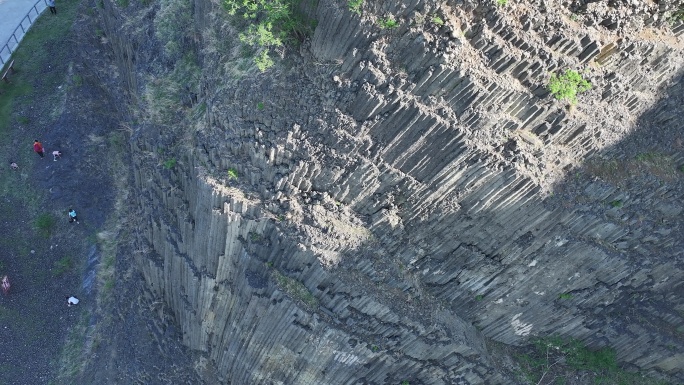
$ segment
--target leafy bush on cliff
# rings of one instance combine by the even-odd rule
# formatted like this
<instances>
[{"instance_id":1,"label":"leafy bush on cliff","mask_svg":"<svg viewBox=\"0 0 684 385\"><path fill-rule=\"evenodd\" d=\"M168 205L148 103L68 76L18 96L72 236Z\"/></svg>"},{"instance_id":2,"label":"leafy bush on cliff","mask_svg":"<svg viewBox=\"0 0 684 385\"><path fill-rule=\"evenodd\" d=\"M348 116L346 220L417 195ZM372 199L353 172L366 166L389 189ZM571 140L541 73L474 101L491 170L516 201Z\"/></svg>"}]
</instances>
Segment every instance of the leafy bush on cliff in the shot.
<instances>
[{"instance_id":1,"label":"leafy bush on cliff","mask_svg":"<svg viewBox=\"0 0 684 385\"><path fill-rule=\"evenodd\" d=\"M349 0L347 4L350 11L356 13L356 14L361 15L361 9L363 2L363 0Z\"/></svg>"},{"instance_id":2,"label":"leafy bush on cliff","mask_svg":"<svg viewBox=\"0 0 684 385\"><path fill-rule=\"evenodd\" d=\"M240 42L255 49L256 53L253 61L262 72L271 67L274 63L271 57L272 52L278 47L282 47L287 39L292 36L300 38L309 34L314 26L313 22L297 11L301 0L224 0L224 5L231 16L240 15L248 24L245 31L239 34Z\"/></svg>"},{"instance_id":3,"label":"leafy bush on cliff","mask_svg":"<svg viewBox=\"0 0 684 385\"><path fill-rule=\"evenodd\" d=\"M590 89L591 85L587 80L583 79L581 75L576 71L572 70L566 70L562 75L552 74L551 78L548 85L548 89L557 100L566 100L573 104L577 103L577 95Z\"/></svg>"}]
</instances>

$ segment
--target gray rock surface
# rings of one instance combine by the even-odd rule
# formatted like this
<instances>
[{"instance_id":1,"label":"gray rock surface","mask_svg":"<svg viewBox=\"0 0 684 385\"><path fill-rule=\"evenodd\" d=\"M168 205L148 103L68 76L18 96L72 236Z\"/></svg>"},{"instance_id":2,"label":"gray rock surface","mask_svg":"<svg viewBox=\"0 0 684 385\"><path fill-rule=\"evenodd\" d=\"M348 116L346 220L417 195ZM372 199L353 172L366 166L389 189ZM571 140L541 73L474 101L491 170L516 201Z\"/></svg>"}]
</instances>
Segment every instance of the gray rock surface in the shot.
<instances>
[{"instance_id":1,"label":"gray rock surface","mask_svg":"<svg viewBox=\"0 0 684 385\"><path fill-rule=\"evenodd\" d=\"M614 347L622 364L684 379L684 324L682 201L684 123L682 65L684 61L682 23L665 21L678 3L576 2L554 5L533 1L497 6L495 2L365 1L361 16L349 11L345 2L322 0L305 11L315 15L319 25L298 51L286 49L282 64L264 74L247 69L234 31L219 4L196 0L191 46L203 71L186 109L161 122L147 115L132 129L131 146L137 195L132 203L138 219L140 253L133 254L151 290L166 302L182 330L184 344L207 355L226 384L398 384L494 384L514 381L492 361L484 339L522 346L530 337L557 334L582 340L591 347ZM143 95L163 70L160 47L149 44L148 8L120 10L105 1L104 26L126 88L150 105ZM553 99L545 88L551 72L578 69L593 85L574 108ZM391 14L400 24L390 31L377 27L377 19ZM143 26L119 22L119 11ZM162 166L173 155L173 167Z\"/></svg>"}]
</instances>

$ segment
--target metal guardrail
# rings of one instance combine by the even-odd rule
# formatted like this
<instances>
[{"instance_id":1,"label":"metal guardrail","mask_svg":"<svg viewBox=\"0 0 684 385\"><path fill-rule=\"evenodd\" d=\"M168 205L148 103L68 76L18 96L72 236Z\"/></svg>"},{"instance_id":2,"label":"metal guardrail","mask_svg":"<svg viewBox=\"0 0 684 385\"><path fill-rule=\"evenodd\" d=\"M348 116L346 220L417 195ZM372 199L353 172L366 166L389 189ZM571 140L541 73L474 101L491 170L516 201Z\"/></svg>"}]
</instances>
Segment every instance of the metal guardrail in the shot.
<instances>
[{"instance_id":1,"label":"metal guardrail","mask_svg":"<svg viewBox=\"0 0 684 385\"><path fill-rule=\"evenodd\" d=\"M24 17L7 41L0 50L0 60L3 68L24 36L43 11L47 8L46 0L38 0Z\"/></svg>"}]
</instances>

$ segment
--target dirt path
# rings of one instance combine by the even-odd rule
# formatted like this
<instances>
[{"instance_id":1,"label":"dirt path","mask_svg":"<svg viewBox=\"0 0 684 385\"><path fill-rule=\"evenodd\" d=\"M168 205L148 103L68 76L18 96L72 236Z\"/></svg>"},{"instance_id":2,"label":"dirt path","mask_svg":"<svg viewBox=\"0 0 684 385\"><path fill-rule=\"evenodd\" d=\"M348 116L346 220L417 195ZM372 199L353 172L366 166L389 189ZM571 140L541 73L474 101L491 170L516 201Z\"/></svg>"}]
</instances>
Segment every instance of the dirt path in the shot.
<instances>
[{"instance_id":1,"label":"dirt path","mask_svg":"<svg viewBox=\"0 0 684 385\"><path fill-rule=\"evenodd\" d=\"M116 223L115 204L117 193L114 178L126 177L128 165L116 156L127 154L126 136L121 130L119 107L92 71L105 64L106 56L92 54L107 47L90 45L100 42L92 33L96 26L88 24L88 3L64 3L59 16L78 20L66 36L54 33L56 18L41 18L31 31L44 37L25 50L24 60L32 60L30 69L19 60L13 84L0 86L5 96L21 87L27 92L14 100L8 129L0 130L0 214L0 275L9 274L13 286L9 296L0 296L0 385L82 384L202 384L192 367L195 357L182 346L180 332L160 300L152 296L129 259L131 251L125 243L126 234L137 230L127 223ZM41 159L31 148L35 138L43 143L47 155ZM72 207L78 212L80 224L68 223L67 212ZM81 301L77 307L67 307L65 298L75 294ZM95 273L106 270L117 271L105 281ZM62 158L54 162L50 154L54 150L62 151ZM17 171L9 169L9 161L16 161L20 167Z\"/></svg>"},{"instance_id":2,"label":"dirt path","mask_svg":"<svg viewBox=\"0 0 684 385\"><path fill-rule=\"evenodd\" d=\"M99 156L105 146L104 137L117 123L107 116L106 98L97 89L83 82L73 71L73 44L47 36L43 44L44 54L35 55L40 74L23 70L21 61L15 64L18 70L14 83L23 81L32 85L33 91L13 104L10 130L3 132L0 209L3 218L0 222L0 254L1 270L10 276L12 284L11 294L0 299L0 384L51 384L59 371L59 356L64 353L64 344L75 326L89 323L94 302L92 268L99 257L95 234L101 229L112 207L113 193L106 160ZM32 152L33 139L41 140L46 150L45 159ZM73 207L78 213L81 224L68 224L67 211ZM67 307L65 298L74 294L82 301L77 307ZM64 154L60 160L54 162L50 153L58 149ZM19 171L9 170L9 160L18 162ZM80 349L78 345L69 345L69 349Z\"/></svg>"}]
</instances>

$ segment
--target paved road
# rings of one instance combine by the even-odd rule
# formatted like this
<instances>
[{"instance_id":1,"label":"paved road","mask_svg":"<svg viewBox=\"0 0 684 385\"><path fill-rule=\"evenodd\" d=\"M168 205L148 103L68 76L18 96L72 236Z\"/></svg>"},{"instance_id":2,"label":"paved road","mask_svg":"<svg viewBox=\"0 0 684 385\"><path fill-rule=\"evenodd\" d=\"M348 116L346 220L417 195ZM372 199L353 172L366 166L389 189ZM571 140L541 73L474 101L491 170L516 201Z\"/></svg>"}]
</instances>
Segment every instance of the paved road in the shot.
<instances>
[{"instance_id":1,"label":"paved road","mask_svg":"<svg viewBox=\"0 0 684 385\"><path fill-rule=\"evenodd\" d=\"M11 53L22 39L29 26L34 22L38 15L46 9L46 5L45 0L0 0L0 60L0 68L9 58ZM23 29L19 27L16 34L14 33L19 25L23 25ZM28 13L30 19L26 17Z\"/></svg>"}]
</instances>

